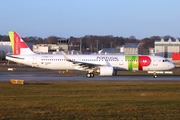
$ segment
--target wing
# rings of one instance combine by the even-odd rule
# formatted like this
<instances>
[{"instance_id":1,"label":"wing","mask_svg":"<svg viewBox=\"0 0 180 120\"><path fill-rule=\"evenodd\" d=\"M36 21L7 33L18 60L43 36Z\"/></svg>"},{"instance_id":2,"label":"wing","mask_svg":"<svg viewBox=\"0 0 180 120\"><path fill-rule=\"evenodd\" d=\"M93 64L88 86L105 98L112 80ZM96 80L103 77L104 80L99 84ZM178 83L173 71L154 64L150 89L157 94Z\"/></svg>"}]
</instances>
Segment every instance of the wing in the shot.
<instances>
[{"instance_id":1,"label":"wing","mask_svg":"<svg viewBox=\"0 0 180 120\"><path fill-rule=\"evenodd\" d=\"M103 66L99 64L87 63L88 62L75 61L68 58L66 54L62 51L61 52L66 60L66 61L71 62L76 65L75 69L80 70L88 70L86 71L91 70L93 70L99 67L99 66Z\"/></svg>"}]
</instances>

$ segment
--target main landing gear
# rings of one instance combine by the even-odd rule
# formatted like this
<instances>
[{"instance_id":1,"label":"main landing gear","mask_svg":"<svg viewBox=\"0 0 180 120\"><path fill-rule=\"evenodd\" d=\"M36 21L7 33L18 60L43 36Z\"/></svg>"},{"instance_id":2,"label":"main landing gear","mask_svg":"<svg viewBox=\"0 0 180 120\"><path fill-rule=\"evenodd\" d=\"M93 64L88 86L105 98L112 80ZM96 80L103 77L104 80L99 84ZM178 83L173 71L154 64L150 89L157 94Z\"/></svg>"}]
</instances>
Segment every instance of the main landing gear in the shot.
<instances>
[{"instance_id":1,"label":"main landing gear","mask_svg":"<svg viewBox=\"0 0 180 120\"><path fill-rule=\"evenodd\" d=\"M94 77L94 73L87 73L86 76L87 77L89 78Z\"/></svg>"}]
</instances>

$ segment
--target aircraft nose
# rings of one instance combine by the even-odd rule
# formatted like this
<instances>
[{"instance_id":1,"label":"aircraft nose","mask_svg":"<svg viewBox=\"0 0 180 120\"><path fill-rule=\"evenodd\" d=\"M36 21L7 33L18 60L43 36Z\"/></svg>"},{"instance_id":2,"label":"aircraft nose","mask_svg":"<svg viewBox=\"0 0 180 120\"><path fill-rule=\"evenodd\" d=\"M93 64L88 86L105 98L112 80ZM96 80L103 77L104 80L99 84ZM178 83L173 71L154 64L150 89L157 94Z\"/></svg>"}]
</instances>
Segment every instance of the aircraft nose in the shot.
<instances>
[{"instance_id":1,"label":"aircraft nose","mask_svg":"<svg viewBox=\"0 0 180 120\"><path fill-rule=\"evenodd\" d=\"M171 69L175 68L175 64L173 63L171 63L168 65L170 69Z\"/></svg>"}]
</instances>

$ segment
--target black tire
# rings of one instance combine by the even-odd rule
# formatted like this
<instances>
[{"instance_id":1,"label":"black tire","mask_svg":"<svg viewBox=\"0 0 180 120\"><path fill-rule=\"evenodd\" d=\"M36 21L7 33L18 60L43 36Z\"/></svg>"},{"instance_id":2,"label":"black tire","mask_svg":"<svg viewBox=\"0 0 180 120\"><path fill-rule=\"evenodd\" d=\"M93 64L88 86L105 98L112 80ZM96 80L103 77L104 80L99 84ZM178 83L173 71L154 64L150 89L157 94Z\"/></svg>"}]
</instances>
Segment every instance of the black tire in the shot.
<instances>
[{"instance_id":1,"label":"black tire","mask_svg":"<svg viewBox=\"0 0 180 120\"><path fill-rule=\"evenodd\" d=\"M94 73L90 73L92 78L93 76L94 78Z\"/></svg>"},{"instance_id":2,"label":"black tire","mask_svg":"<svg viewBox=\"0 0 180 120\"><path fill-rule=\"evenodd\" d=\"M87 73L86 76L88 78L92 77L91 76L91 73Z\"/></svg>"}]
</instances>

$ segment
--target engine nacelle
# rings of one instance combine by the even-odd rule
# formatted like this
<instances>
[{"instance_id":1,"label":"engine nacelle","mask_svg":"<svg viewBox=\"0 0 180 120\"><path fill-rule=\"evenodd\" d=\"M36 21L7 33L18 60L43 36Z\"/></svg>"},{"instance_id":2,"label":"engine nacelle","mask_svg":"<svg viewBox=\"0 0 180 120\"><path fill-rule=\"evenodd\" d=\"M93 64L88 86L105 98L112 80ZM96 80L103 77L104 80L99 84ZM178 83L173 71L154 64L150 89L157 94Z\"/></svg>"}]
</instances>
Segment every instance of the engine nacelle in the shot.
<instances>
[{"instance_id":1,"label":"engine nacelle","mask_svg":"<svg viewBox=\"0 0 180 120\"><path fill-rule=\"evenodd\" d=\"M112 76L114 71L114 68L111 66L102 66L99 68L99 72L100 76Z\"/></svg>"}]
</instances>

